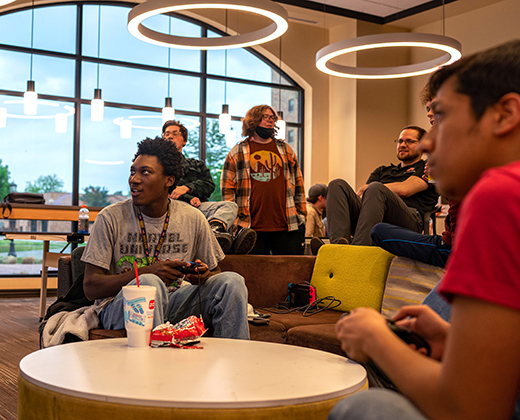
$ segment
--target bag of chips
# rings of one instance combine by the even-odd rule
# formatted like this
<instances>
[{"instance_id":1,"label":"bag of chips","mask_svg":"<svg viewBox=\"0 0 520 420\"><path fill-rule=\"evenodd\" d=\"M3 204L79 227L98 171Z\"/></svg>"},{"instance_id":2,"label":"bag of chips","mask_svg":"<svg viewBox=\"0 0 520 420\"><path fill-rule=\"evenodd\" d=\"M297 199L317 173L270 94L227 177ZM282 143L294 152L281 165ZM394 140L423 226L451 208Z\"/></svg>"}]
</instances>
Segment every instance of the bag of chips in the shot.
<instances>
[{"instance_id":1,"label":"bag of chips","mask_svg":"<svg viewBox=\"0 0 520 420\"><path fill-rule=\"evenodd\" d=\"M207 330L204 325L202 318L193 315L173 325L168 322L165 324L161 324L153 329L151 335L151 346L154 347L178 347L182 348L189 347L199 342L201 337Z\"/></svg>"}]
</instances>

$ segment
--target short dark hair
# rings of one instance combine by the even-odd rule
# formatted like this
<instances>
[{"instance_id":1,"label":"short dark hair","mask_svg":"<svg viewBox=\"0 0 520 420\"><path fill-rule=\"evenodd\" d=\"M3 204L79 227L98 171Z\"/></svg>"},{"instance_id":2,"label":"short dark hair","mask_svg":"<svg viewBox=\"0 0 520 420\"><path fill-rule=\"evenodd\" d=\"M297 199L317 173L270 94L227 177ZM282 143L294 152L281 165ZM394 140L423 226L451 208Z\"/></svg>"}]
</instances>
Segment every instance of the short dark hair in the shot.
<instances>
[{"instance_id":1,"label":"short dark hair","mask_svg":"<svg viewBox=\"0 0 520 420\"><path fill-rule=\"evenodd\" d=\"M148 137L137 144L138 149L132 161L133 163L139 155L146 155L155 156L163 168L163 174L167 176L175 176L174 184L169 189L169 193L171 193L183 175L182 162L182 156L173 142L167 140L158 136L153 139Z\"/></svg>"},{"instance_id":2,"label":"short dark hair","mask_svg":"<svg viewBox=\"0 0 520 420\"><path fill-rule=\"evenodd\" d=\"M412 125L407 125L409 126L405 126L401 131L403 131L407 129L411 129L417 131L418 133L418 140L420 141L425 134L426 134L426 130L418 126Z\"/></svg>"},{"instance_id":3,"label":"short dark hair","mask_svg":"<svg viewBox=\"0 0 520 420\"><path fill-rule=\"evenodd\" d=\"M166 129L170 126L178 126L180 132L183 137L184 141L187 142L188 138L188 131L186 127L181 123L179 121L173 120L167 120L163 125L162 129L162 133L164 134Z\"/></svg>"},{"instance_id":4,"label":"short dark hair","mask_svg":"<svg viewBox=\"0 0 520 420\"><path fill-rule=\"evenodd\" d=\"M481 118L488 107L498 102L503 95L513 92L520 94L520 40L515 40L487 50L465 57L450 65L441 68L431 76L429 83L431 92L435 96L442 85L452 76L456 77L457 92L470 97L472 109L477 120Z\"/></svg>"}]
</instances>

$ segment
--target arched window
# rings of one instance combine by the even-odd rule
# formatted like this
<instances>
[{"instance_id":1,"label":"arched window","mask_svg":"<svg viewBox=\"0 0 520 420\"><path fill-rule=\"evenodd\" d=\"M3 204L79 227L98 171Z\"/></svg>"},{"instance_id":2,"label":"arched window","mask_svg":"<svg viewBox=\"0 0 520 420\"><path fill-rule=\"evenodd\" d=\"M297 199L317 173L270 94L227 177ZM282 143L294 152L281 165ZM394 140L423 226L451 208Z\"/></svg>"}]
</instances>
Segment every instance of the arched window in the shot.
<instances>
[{"instance_id":1,"label":"arched window","mask_svg":"<svg viewBox=\"0 0 520 420\"><path fill-rule=\"evenodd\" d=\"M224 136L218 133L218 116L225 100L233 117L232 126L240 141L241 127L240 119L251 106L266 103L283 112L287 125L287 141L300 157L302 153L302 89L275 65L251 49L204 51L169 49L145 43L132 37L125 28L130 7L127 3L111 4L60 4L19 10L0 14L0 198L13 189L45 193L47 204L66 205L84 203L93 206L102 206L128 198L128 171L139 140L161 134L161 110L168 95L173 98L176 117L189 128L189 141L184 151L187 156L205 160L213 175L217 186L212 199L220 199L219 184L221 167L229 149ZM147 21L147 25L159 31L184 36L222 36L220 32L203 23L185 17L159 15ZM39 102L37 116L23 115L23 95L29 79L34 80ZM101 88L105 105L103 122L92 122L90 116L91 100L97 87ZM131 129L122 136L122 126Z\"/></svg>"},{"instance_id":2,"label":"arched window","mask_svg":"<svg viewBox=\"0 0 520 420\"><path fill-rule=\"evenodd\" d=\"M189 141L183 152L188 156L206 160L217 186L211 199L220 200L220 172L229 149L224 136L218 132L218 116L225 100L233 117L232 126L239 141L241 130L240 119L251 106L266 103L283 112L287 125L287 141L298 155L302 156L302 89L272 63L250 48L224 51L198 51L163 48L137 40L129 34L126 27L130 4L109 2L105 4L65 3L17 10L0 14L0 199L13 190L44 193L47 204L103 206L129 198L128 177L137 142L145 138L160 135L162 126L161 112L167 96L173 97L176 117L189 128ZM40 272L43 244L39 242L22 243L0 240L0 276L36 275ZM147 19L147 25L158 31L183 36L223 36L218 30L198 21L174 15ZM69 222L0 220L0 231L33 231L66 232L75 227ZM34 80L38 98L37 115L23 115L23 97L28 80ZM91 122L91 101L98 86L105 104L103 122ZM51 242L51 248L60 251L65 244ZM121 126L127 129L122 137Z\"/></svg>"}]
</instances>

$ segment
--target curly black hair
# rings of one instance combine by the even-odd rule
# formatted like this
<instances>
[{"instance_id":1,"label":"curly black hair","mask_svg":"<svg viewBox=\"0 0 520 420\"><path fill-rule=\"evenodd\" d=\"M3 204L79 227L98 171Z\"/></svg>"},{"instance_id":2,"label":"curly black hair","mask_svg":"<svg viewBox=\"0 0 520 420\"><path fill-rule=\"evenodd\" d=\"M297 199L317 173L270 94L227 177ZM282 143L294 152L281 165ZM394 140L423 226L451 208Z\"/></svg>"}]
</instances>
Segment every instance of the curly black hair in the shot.
<instances>
[{"instance_id":1,"label":"curly black hair","mask_svg":"<svg viewBox=\"0 0 520 420\"><path fill-rule=\"evenodd\" d=\"M178 150L174 143L161 137L158 136L153 139L148 137L138 143L137 142L138 149L132 161L133 163L137 157L141 155L146 155L155 156L163 167L163 174L169 176L175 176L174 184L168 189L170 194L176 186L178 182L183 175L182 156Z\"/></svg>"}]
</instances>

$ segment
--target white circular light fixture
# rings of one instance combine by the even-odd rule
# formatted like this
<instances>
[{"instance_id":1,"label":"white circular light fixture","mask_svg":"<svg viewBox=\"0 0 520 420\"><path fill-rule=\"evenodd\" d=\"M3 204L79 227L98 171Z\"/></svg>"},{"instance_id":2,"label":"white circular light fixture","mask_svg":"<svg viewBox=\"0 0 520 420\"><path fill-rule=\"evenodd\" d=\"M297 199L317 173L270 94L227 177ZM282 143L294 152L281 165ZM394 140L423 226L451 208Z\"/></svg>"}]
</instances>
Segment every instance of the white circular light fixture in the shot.
<instances>
[{"instance_id":1,"label":"white circular light fixture","mask_svg":"<svg viewBox=\"0 0 520 420\"><path fill-rule=\"evenodd\" d=\"M207 50L242 48L267 42L275 39L285 33L288 27L288 14L285 8L271 1L265 0L149 0L136 6L128 14L128 30L135 37L146 42L171 48ZM141 23L148 18L159 14L196 9L221 9L242 11L264 16L274 22L270 25L259 30L238 35L213 38L200 37L200 38L175 36L151 30Z\"/></svg>"},{"instance_id":2,"label":"white circular light fixture","mask_svg":"<svg viewBox=\"0 0 520 420\"><path fill-rule=\"evenodd\" d=\"M68 117L74 115L75 111L74 107L67 105L63 105L63 108L68 112L64 113L57 113L53 115L33 115L15 114L9 113L5 115L10 118L27 119L54 119L60 116L64 116ZM37 100L38 106L42 106L59 107L60 105L56 103L48 101L41 100ZM22 100L18 100L4 100L3 104L24 104L23 98Z\"/></svg>"},{"instance_id":3,"label":"white circular light fixture","mask_svg":"<svg viewBox=\"0 0 520 420\"><path fill-rule=\"evenodd\" d=\"M112 122L116 125L121 126L122 120L130 120L131 124L131 128L136 128L144 130L155 130L159 131L162 130L162 125L138 125L133 123L132 120L155 119L162 119L161 115L157 116L153 115L133 115L129 117L121 117L115 118ZM188 130L194 129L200 126L200 122L197 118L193 118L182 116L177 116L177 120L183 124Z\"/></svg>"},{"instance_id":4,"label":"white circular light fixture","mask_svg":"<svg viewBox=\"0 0 520 420\"><path fill-rule=\"evenodd\" d=\"M322 72L339 77L359 79L385 79L409 77L431 73L441 66L450 64L461 58L461 44L455 39L440 35L416 33L395 33L391 34L383 34L371 35L340 41L322 48L316 55L316 66ZM433 49L446 52L442 56L425 62L403 66L387 67L354 67L331 63L332 59L352 52L389 47L416 47Z\"/></svg>"}]
</instances>

